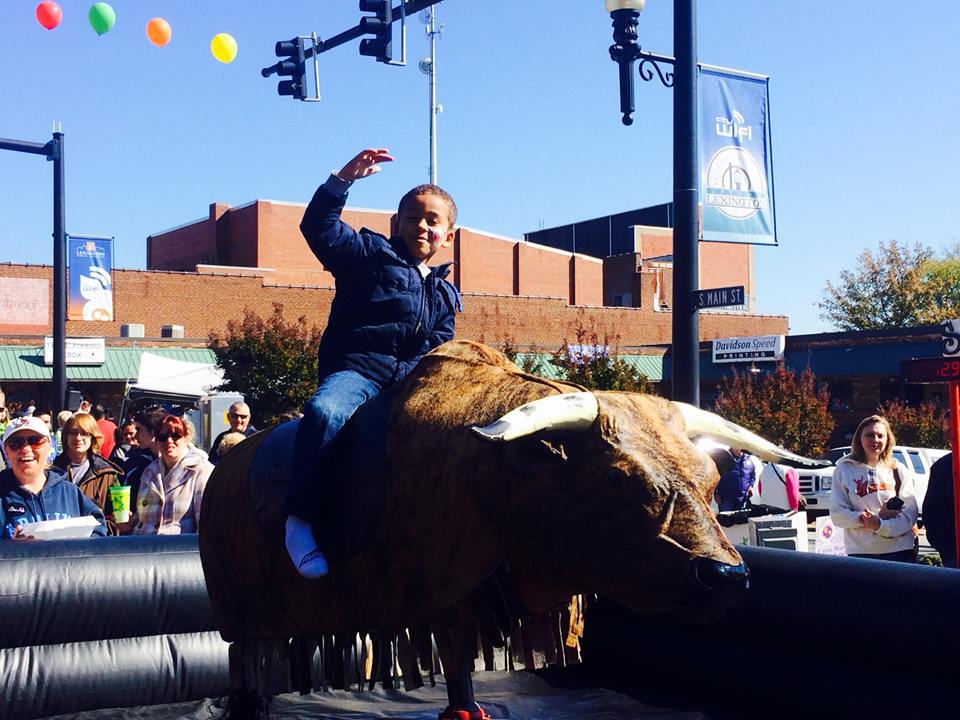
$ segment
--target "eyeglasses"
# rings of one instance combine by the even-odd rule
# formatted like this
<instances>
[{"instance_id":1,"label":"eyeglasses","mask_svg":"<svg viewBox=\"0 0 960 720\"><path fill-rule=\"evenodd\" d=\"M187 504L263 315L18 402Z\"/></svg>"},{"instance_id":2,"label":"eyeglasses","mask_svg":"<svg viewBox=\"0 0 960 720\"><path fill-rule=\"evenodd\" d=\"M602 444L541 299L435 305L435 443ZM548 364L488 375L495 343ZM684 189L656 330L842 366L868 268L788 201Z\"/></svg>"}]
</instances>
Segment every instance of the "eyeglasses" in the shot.
<instances>
[{"instance_id":1,"label":"eyeglasses","mask_svg":"<svg viewBox=\"0 0 960 720\"><path fill-rule=\"evenodd\" d=\"M247 415L243 415L235 413L230 413L227 415L231 418L236 419L247 419L251 416Z\"/></svg>"},{"instance_id":2,"label":"eyeglasses","mask_svg":"<svg viewBox=\"0 0 960 720\"><path fill-rule=\"evenodd\" d=\"M31 435L29 436L15 435L5 442L5 446L11 450L18 451L28 444L33 448L41 447L48 439L41 435Z\"/></svg>"},{"instance_id":3,"label":"eyeglasses","mask_svg":"<svg viewBox=\"0 0 960 720\"><path fill-rule=\"evenodd\" d=\"M160 432L155 436L156 440L160 442L166 442L169 438L175 442L177 442L185 436L181 433L175 432L168 433L164 432Z\"/></svg>"},{"instance_id":4,"label":"eyeglasses","mask_svg":"<svg viewBox=\"0 0 960 720\"><path fill-rule=\"evenodd\" d=\"M73 436L77 437L86 438L91 437L91 433L80 429L75 428L68 432L68 436Z\"/></svg>"}]
</instances>

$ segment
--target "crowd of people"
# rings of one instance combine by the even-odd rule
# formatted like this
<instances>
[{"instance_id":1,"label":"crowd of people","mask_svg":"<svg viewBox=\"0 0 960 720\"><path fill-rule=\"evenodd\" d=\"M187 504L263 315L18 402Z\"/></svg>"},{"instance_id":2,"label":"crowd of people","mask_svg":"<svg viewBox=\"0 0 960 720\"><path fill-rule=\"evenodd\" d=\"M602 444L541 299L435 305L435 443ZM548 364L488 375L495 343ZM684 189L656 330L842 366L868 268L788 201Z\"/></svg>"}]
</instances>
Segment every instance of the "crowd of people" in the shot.
<instances>
[{"instance_id":1,"label":"crowd of people","mask_svg":"<svg viewBox=\"0 0 960 720\"><path fill-rule=\"evenodd\" d=\"M0 539L30 539L24 529L37 522L89 516L98 520L92 535L165 535L197 532L204 489L215 464L235 445L256 431L250 420L250 408L242 402L232 404L227 415L230 427L216 438L210 456L195 444L196 432L190 420L158 407L144 409L116 424L102 406L84 403L77 412L60 411L54 428L51 413L39 411L32 405L7 407L0 395ZM120 523L114 511L111 488L129 486L129 517Z\"/></svg>"}]
</instances>

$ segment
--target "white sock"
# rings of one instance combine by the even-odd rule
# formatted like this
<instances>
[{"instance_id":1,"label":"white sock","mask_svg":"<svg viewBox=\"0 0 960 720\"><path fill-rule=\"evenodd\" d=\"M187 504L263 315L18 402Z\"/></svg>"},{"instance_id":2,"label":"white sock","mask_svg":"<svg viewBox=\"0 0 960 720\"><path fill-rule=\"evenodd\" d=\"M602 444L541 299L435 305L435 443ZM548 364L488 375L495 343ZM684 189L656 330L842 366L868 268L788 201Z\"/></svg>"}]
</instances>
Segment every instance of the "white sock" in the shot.
<instances>
[{"instance_id":1,"label":"white sock","mask_svg":"<svg viewBox=\"0 0 960 720\"><path fill-rule=\"evenodd\" d=\"M314 538L311 525L298 517L289 514L286 521L285 530L285 542L288 553L295 567L304 577L313 578L323 577L328 573L328 564L319 549Z\"/></svg>"}]
</instances>

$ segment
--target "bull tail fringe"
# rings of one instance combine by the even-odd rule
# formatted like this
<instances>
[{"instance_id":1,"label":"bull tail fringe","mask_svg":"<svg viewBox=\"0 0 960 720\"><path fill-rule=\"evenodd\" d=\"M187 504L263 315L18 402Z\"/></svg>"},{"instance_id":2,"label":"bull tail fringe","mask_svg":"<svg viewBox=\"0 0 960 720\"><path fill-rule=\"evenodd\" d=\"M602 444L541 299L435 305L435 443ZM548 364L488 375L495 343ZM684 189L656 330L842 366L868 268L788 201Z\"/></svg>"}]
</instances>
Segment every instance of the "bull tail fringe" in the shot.
<instances>
[{"instance_id":1,"label":"bull tail fringe","mask_svg":"<svg viewBox=\"0 0 960 720\"><path fill-rule=\"evenodd\" d=\"M580 662L580 645L584 624L584 596L575 596L567 607L527 616L511 622L508 630L490 616L479 621L460 610L454 610L430 624L393 633L373 632L237 642L230 644L230 693L224 705L229 720L251 720L268 717L270 696L285 693L339 690L364 691L376 688L414 690L428 683L433 686L446 667L462 667L474 671L510 671L575 665Z\"/></svg>"}]
</instances>

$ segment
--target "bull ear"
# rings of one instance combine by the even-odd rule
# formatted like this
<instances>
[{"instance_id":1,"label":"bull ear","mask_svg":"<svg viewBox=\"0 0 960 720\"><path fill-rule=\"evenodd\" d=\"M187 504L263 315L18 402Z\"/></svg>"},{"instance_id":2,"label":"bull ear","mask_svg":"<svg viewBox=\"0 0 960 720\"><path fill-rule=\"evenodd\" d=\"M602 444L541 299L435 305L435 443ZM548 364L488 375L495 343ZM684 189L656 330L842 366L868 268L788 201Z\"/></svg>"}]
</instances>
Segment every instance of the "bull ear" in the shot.
<instances>
[{"instance_id":1,"label":"bull ear","mask_svg":"<svg viewBox=\"0 0 960 720\"><path fill-rule=\"evenodd\" d=\"M713 413L702 410L686 403L674 402L684 418L688 437L705 436L731 446L747 450L763 460L818 467L828 464L823 461L803 457L777 446L752 432Z\"/></svg>"},{"instance_id":2,"label":"bull ear","mask_svg":"<svg viewBox=\"0 0 960 720\"><path fill-rule=\"evenodd\" d=\"M494 422L484 427L473 426L470 430L486 441L508 441L531 435L542 430L585 430L591 426L597 418L599 407L595 396L588 392L575 392L548 396L525 404L509 412Z\"/></svg>"}]
</instances>

